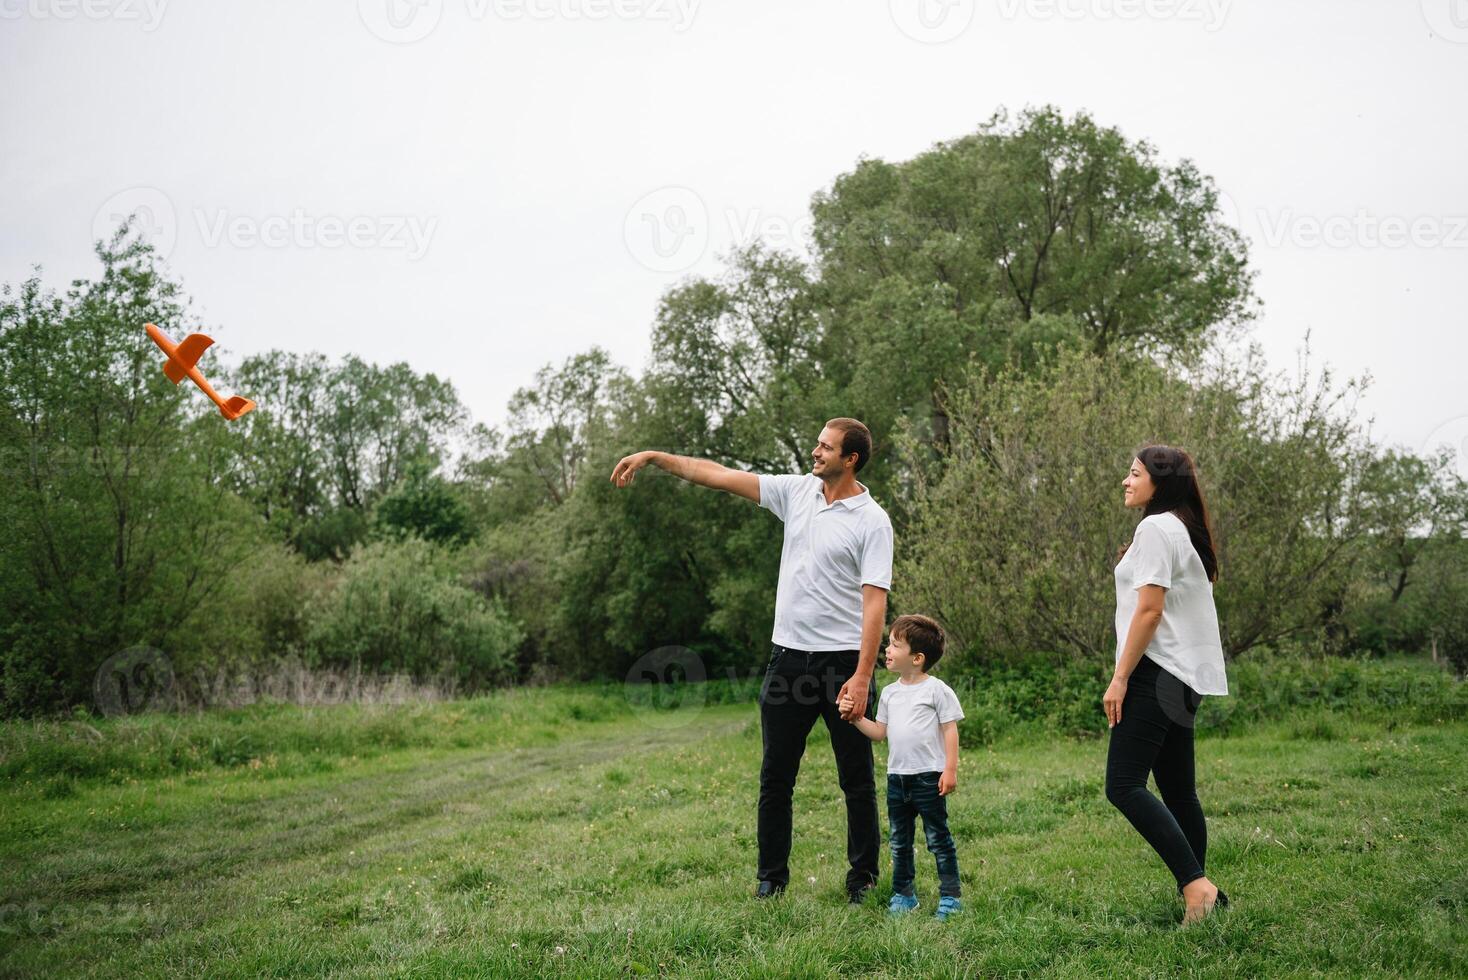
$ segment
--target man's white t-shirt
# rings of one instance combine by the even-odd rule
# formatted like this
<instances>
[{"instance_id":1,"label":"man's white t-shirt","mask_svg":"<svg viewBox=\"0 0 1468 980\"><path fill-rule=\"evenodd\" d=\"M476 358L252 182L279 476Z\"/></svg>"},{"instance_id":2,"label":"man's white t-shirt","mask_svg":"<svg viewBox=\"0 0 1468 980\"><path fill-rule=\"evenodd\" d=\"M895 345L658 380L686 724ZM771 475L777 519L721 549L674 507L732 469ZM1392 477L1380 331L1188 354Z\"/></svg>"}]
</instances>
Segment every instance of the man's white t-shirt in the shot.
<instances>
[{"instance_id":1,"label":"man's white t-shirt","mask_svg":"<svg viewBox=\"0 0 1468 980\"><path fill-rule=\"evenodd\" d=\"M1159 585L1165 589L1163 615L1145 655L1200 694L1225 696L1228 692L1213 587L1182 521L1172 513L1149 515L1138 524L1132 543L1114 571L1117 599L1115 625L1117 639L1116 658L1119 662L1138 601L1137 590L1146 585Z\"/></svg>"},{"instance_id":2,"label":"man's white t-shirt","mask_svg":"<svg viewBox=\"0 0 1468 980\"><path fill-rule=\"evenodd\" d=\"M827 504L821 479L813 474L799 475L759 475L760 505L784 520L784 532L772 640L780 646L807 651L855 650L860 648L862 621L862 586L870 584L890 590L894 537L889 517L863 485L861 493Z\"/></svg>"},{"instance_id":3,"label":"man's white t-shirt","mask_svg":"<svg viewBox=\"0 0 1468 980\"><path fill-rule=\"evenodd\" d=\"M964 714L955 692L939 678L931 675L915 684L906 684L898 680L881 689L875 721L887 725L886 735L889 746L887 770L889 774L908 774L943 771L946 766L946 753L940 725L963 718Z\"/></svg>"}]
</instances>

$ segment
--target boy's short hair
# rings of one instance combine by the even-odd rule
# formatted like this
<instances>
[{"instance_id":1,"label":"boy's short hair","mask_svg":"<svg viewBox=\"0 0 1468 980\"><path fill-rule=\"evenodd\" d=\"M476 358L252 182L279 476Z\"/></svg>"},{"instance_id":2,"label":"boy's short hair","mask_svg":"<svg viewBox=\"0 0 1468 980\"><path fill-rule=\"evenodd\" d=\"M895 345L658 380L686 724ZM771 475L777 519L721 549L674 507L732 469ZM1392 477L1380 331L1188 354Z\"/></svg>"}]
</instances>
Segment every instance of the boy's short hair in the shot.
<instances>
[{"instance_id":1,"label":"boy's short hair","mask_svg":"<svg viewBox=\"0 0 1468 980\"><path fill-rule=\"evenodd\" d=\"M930 671L939 661L945 652L946 634L942 626L933 618L917 614L907 614L898 617L890 626L890 634L904 641L914 654L921 653L924 657L924 672Z\"/></svg>"}]
</instances>

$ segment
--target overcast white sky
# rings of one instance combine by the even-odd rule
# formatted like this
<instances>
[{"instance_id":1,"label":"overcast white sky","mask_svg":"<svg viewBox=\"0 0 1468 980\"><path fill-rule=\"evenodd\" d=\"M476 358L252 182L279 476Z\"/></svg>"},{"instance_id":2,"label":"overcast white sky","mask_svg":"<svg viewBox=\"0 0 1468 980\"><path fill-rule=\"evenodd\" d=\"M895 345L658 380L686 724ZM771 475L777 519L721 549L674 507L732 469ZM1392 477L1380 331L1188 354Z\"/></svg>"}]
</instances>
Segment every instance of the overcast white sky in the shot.
<instances>
[{"instance_id":1,"label":"overcast white sky","mask_svg":"<svg viewBox=\"0 0 1468 980\"><path fill-rule=\"evenodd\" d=\"M53 286L96 273L90 245L116 214L144 205L169 265L195 299L203 322L170 327L210 331L235 357L275 347L396 361L452 379L477 420L500 421L507 396L541 365L600 343L632 371L642 370L657 297L684 274L717 274L723 249L756 235L799 246L810 196L865 155L897 161L972 130L997 108L1053 103L1152 142L1168 161L1189 156L1224 189L1251 244L1265 313L1256 331L1274 365L1290 368L1307 329L1317 356L1345 375L1370 371L1376 381L1365 404L1379 437L1411 447L1468 436L1468 0L423 0L337 0L310 4L253 0L0 0L0 280L16 283L38 262Z\"/></svg>"}]
</instances>

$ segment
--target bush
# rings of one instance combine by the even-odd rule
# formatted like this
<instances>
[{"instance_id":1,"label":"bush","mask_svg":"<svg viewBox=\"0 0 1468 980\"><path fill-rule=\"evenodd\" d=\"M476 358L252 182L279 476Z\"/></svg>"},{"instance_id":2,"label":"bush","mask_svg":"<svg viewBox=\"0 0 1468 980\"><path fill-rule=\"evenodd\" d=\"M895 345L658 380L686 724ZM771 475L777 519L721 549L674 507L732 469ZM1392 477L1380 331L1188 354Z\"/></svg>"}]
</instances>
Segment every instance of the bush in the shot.
<instances>
[{"instance_id":1,"label":"bush","mask_svg":"<svg viewBox=\"0 0 1468 980\"><path fill-rule=\"evenodd\" d=\"M1370 660L1334 657L1310 659L1283 655L1268 655L1228 664L1229 696L1204 698L1197 722L1200 734L1230 734L1255 724L1320 713L1427 722L1468 717L1468 687L1424 659ZM959 728L963 744L990 744L1006 736L1054 734L1081 737L1103 736L1107 729L1100 702L1112 669L1111 660L1029 660L1007 665L976 668L945 678L959 695L966 715Z\"/></svg>"},{"instance_id":2,"label":"bush","mask_svg":"<svg viewBox=\"0 0 1468 980\"><path fill-rule=\"evenodd\" d=\"M344 566L340 581L314 605L306 645L313 664L340 667L356 665L369 672L404 672L418 678L447 674L471 689L504 679L510 673L513 652L522 639L521 631L500 606L450 579L431 546L416 538L397 543L377 542L360 549Z\"/></svg>"}]
</instances>

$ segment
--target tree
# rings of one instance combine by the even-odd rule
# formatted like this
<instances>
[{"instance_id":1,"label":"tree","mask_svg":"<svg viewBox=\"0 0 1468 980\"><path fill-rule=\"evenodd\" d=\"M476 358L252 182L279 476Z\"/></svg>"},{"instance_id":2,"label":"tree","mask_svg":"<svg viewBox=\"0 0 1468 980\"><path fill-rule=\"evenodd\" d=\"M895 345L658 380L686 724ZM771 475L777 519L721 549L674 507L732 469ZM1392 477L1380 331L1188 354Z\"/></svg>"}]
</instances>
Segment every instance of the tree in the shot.
<instances>
[{"instance_id":1,"label":"tree","mask_svg":"<svg viewBox=\"0 0 1468 980\"><path fill-rule=\"evenodd\" d=\"M1453 454L1447 452L1428 458L1389 449L1371 461L1365 474L1366 494L1362 520L1374 544L1370 564L1388 590L1392 604L1398 602L1413 579L1413 572L1429 543L1440 538L1460 538L1468 528L1468 488L1455 471Z\"/></svg>"},{"instance_id":2,"label":"tree","mask_svg":"<svg viewBox=\"0 0 1468 980\"><path fill-rule=\"evenodd\" d=\"M797 472L808 468L813 438L827 418L850 413L837 410L836 386L826 375L825 366L840 361L826 346L818 289L797 260L756 245L732 253L730 273L719 283L697 280L669 291L660 302L653 333L650 386L667 418L675 423L675 440L703 456L765 472Z\"/></svg>"},{"instance_id":3,"label":"tree","mask_svg":"<svg viewBox=\"0 0 1468 980\"><path fill-rule=\"evenodd\" d=\"M1140 356L1069 351L1033 374L1013 369L990 381L975 378L944 398L951 420L951 441L936 479L919 472L913 512L893 587L903 611L924 611L942 618L959 645L976 657L1001 659L1039 652L1110 658L1115 648L1112 569L1138 518L1120 505L1120 482L1136 449L1154 440L1184 447L1195 457L1212 518L1221 563L1216 593L1225 651L1232 657L1263 645L1319 635L1325 611L1357 569L1363 473L1369 451L1349 405L1361 383L1335 384L1329 374L1291 378L1267 374L1257 354L1239 360L1220 353L1185 373ZM920 440L909 434L903 447L921 449Z\"/></svg>"},{"instance_id":4,"label":"tree","mask_svg":"<svg viewBox=\"0 0 1468 980\"><path fill-rule=\"evenodd\" d=\"M312 559L344 560L370 530L369 512L381 497L404 480L415 466L433 470L445 460L450 440L462 431L467 415L452 385L431 374L419 375L403 362L383 368L350 356L334 366L321 355L272 351L246 359L234 375L237 388L252 392L260 408L244 417L231 433L235 453L229 469L232 488L245 499L300 552Z\"/></svg>"},{"instance_id":5,"label":"tree","mask_svg":"<svg viewBox=\"0 0 1468 980\"><path fill-rule=\"evenodd\" d=\"M224 460L225 423L190 385L174 386L162 375L158 352L142 333L144 322L183 326L190 318L177 285L158 274L150 247L126 225L97 251L103 273L97 281L77 281L63 298L43 288L36 276L16 290L6 287L0 302L0 425L7 476L0 512L8 542L0 555L1 699L6 712L42 710L88 699L97 664L122 648L144 642L177 659L194 649L189 625L208 613L230 580L231 569L259 541L255 527L215 473Z\"/></svg>"},{"instance_id":6,"label":"tree","mask_svg":"<svg viewBox=\"0 0 1468 980\"><path fill-rule=\"evenodd\" d=\"M1068 120L1055 107L1020 112L1013 124L1002 109L975 133L942 144L904 163L864 160L812 200L819 282L829 302L828 349L845 353L842 367L826 366L843 384L846 401L878 432L901 416L925 421L940 443L945 419L933 396L940 387L958 383L973 358L989 372L1015 362L1030 365L1057 346L1076 342L1095 352L1189 347L1214 328L1246 324L1255 312L1245 241L1222 219L1215 186L1188 161L1164 166L1148 143L1132 141L1081 113Z\"/></svg>"},{"instance_id":7,"label":"tree","mask_svg":"<svg viewBox=\"0 0 1468 980\"><path fill-rule=\"evenodd\" d=\"M534 484L540 498L557 505L567 501L582 474L583 464L598 441L605 439L610 402L630 383L626 372L612 363L607 352L598 346L569 358L558 368L548 364L537 371L533 385L517 389L508 403L508 448L512 467L518 467L520 475Z\"/></svg>"},{"instance_id":8,"label":"tree","mask_svg":"<svg viewBox=\"0 0 1468 980\"><path fill-rule=\"evenodd\" d=\"M375 521L378 528L389 537L397 539L412 536L434 544L456 545L465 543L473 534L470 515L462 499L446 481L432 473L426 465L420 462L412 465L404 479L378 502L375 512Z\"/></svg>"}]
</instances>

